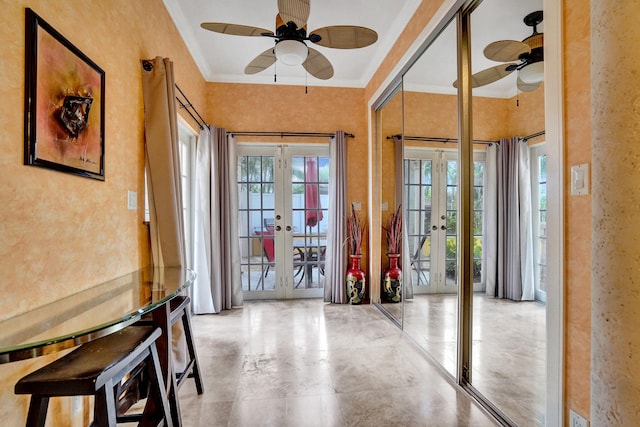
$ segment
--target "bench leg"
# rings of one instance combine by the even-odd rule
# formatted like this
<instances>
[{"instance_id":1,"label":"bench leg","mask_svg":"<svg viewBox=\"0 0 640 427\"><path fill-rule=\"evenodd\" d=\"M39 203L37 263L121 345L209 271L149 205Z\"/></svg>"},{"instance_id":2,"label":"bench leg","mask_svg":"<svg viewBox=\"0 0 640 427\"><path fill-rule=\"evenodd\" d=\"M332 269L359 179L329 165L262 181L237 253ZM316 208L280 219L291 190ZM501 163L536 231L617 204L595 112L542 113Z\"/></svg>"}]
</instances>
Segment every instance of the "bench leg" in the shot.
<instances>
[{"instance_id":1,"label":"bench leg","mask_svg":"<svg viewBox=\"0 0 640 427\"><path fill-rule=\"evenodd\" d=\"M189 313L187 312L188 308L183 311L182 320L188 352L190 360L192 366L191 373L195 381L197 392L199 395L203 394L203 386L194 342L192 332Z\"/></svg>"},{"instance_id":2,"label":"bench leg","mask_svg":"<svg viewBox=\"0 0 640 427\"><path fill-rule=\"evenodd\" d=\"M49 397L40 395L35 395L35 394L31 396L26 425L28 427L44 427L46 419L47 409L48 409Z\"/></svg>"},{"instance_id":3,"label":"bench leg","mask_svg":"<svg viewBox=\"0 0 640 427\"><path fill-rule=\"evenodd\" d=\"M173 422L169 402L167 398L164 379L162 375L162 372L158 354L155 344L152 344L150 348L151 356L151 361L148 360L149 377L151 378L151 388L150 393L159 401L162 408L164 421L165 421L165 426L169 427L173 427Z\"/></svg>"},{"instance_id":4,"label":"bench leg","mask_svg":"<svg viewBox=\"0 0 640 427\"><path fill-rule=\"evenodd\" d=\"M110 379L98 390L96 392L94 406L94 425L101 427L116 427L117 420L115 396L114 395L114 385L112 380Z\"/></svg>"},{"instance_id":5,"label":"bench leg","mask_svg":"<svg viewBox=\"0 0 640 427\"><path fill-rule=\"evenodd\" d=\"M152 311L153 321L154 326L162 328L162 336L156 340L156 346L160 362L161 370L166 386L166 391L170 404L170 408L174 427L181 427L181 415L177 393L178 393L176 381L173 366L171 348L172 338L169 303L165 303L163 306L159 307Z\"/></svg>"}]
</instances>

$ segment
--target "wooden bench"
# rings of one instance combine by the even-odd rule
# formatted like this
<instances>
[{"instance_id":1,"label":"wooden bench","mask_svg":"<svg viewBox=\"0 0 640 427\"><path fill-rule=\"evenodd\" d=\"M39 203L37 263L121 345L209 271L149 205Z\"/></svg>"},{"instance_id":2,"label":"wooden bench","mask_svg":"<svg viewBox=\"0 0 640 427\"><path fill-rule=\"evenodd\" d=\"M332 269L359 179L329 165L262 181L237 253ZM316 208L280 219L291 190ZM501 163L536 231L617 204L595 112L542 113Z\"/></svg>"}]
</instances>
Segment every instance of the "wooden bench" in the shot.
<instances>
[{"instance_id":1,"label":"wooden bench","mask_svg":"<svg viewBox=\"0 0 640 427\"><path fill-rule=\"evenodd\" d=\"M161 336L161 329L148 326L129 326L117 332L84 344L68 354L24 377L18 381L15 387L15 394L30 394L31 398L26 425L30 427L42 427L45 423L49 399L53 397L66 396L91 395L95 396L93 426L116 426L117 420L116 390L123 379L142 366L149 380L149 399L153 400L155 407L162 410L162 414L145 414L144 418L161 416L166 426L173 426L155 341ZM161 420L159 419L152 424L157 425Z\"/></svg>"}]
</instances>

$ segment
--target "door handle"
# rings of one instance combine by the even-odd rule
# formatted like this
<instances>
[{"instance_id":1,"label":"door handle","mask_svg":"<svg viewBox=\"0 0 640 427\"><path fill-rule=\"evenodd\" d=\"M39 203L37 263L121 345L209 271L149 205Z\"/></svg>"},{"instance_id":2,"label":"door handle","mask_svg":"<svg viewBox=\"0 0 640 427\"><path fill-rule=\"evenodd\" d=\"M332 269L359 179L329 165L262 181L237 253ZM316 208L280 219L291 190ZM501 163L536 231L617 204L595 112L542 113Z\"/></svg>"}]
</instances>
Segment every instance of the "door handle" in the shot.
<instances>
[{"instance_id":1,"label":"door handle","mask_svg":"<svg viewBox=\"0 0 640 427\"><path fill-rule=\"evenodd\" d=\"M437 226L435 225L433 225L432 228L433 231L437 231Z\"/></svg>"},{"instance_id":2,"label":"door handle","mask_svg":"<svg viewBox=\"0 0 640 427\"><path fill-rule=\"evenodd\" d=\"M442 225L441 228L441 230L445 230L448 228L444 225Z\"/></svg>"},{"instance_id":3,"label":"door handle","mask_svg":"<svg viewBox=\"0 0 640 427\"><path fill-rule=\"evenodd\" d=\"M288 226L285 227L286 231L291 231L292 227L288 225Z\"/></svg>"},{"instance_id":4,"label":"door handle","mask_svg":"<svg viewBox=\"0 0 640 427\"><path fill-rule=\"evenodd\" d=\"M276 232L277 231L281 231L282 227L281 229L281 225L280 227L279 225L275 227Z\"/></svg>"}]
</instances>

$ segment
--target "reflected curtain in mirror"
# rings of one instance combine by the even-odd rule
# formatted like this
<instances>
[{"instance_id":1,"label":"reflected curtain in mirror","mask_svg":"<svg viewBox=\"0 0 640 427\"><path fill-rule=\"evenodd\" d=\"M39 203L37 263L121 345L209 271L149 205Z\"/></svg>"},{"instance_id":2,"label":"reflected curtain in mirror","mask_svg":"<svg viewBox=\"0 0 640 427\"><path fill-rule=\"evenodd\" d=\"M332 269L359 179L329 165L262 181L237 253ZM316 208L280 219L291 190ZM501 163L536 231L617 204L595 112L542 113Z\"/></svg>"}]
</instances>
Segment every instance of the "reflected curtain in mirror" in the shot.
<instances>
[{"instance_id":1,"label":"reflected curtain in mirror","mask_svg":"<svg viewBox=\"0 0 640 427\"><path fill-rule=\"evenodd\" d=\"M517 138L501 139L500 144L492 144L487 149L486 177L489 181L485 182L486 218L485 231L486 245L483 255L483 264L486 268L486 293L492 296L514 300L534 300L534 273L530 167L529 162L529 149L527 143Z\"/></svg>"}]
</instances>

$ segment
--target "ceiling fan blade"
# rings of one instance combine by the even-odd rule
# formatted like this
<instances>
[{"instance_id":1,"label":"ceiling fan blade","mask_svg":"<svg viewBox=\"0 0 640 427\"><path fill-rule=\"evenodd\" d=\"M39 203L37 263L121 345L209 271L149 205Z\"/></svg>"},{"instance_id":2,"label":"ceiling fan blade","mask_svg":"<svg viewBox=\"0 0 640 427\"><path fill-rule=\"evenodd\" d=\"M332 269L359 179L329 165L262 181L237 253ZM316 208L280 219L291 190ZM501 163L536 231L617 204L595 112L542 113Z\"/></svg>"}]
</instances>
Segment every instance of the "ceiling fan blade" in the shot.
<instances>
[{"instance_id":1,"label":"ceiling fan blade","mask_svg":"<svg viewBox=\"0 0 640 427\"><path fill-rule=\"evenodd\" d=\"M516 69L513 67L509 67L512 65L518 65L516 64L501 64L484 70L472 75L472 88L480 87L494 82L503 78L512 73ZM458 81L456 80L453 84L454 88L458 88Z\"/></svg>"},{"instance_id":2,"label":"ceiling fan blade","mask_svg":"<svg viewBox=\"0 0 640 427\"><path fill-rule=\"evenodd\" d=\"M302 28L306 26L310 13L310 0L278 0L278 11L285 24L290 21L295 22L298 28Z\"/></svg>"},{"instance_id":3,"label":"ceiling fan blade","mask_svg":"<svg viewBox=\"0 0 640 427\"><path fill-rule=\"evenodd\" d=\"M525 92L530 92L535 90L540 86L541 82L529 84L524 82L518 77L517 82L517 87L520 91Z\"/></svg>"},{"instance_id":4,"label":"ceiling fan blade","mask_svg":"<svg viewBox=\"0 0 640 427\"><path fill-rule=\"evenodd\" d=\"M375 31L368 28L357 26L329 26L314 30L311 34L320 36L321 40L315 43L321 46L330 48L349 49L365 47L375 43L379 37Z\"/></svg>"},{"instance_id":5,"label":"ceiling fan blade","mask_svg":"<svg viewBox=\"0 0 640 427\"><path fill-rule=\"evenodd\" d=\"M201 23L201 27L207 30L224 34L243 36L261 36L265 34L273 35L273 32L269 30L257 27L248 26L235 24L212 22L205 22Z\"/></svg>"},{"instance_id":6,"label":"ceiling fan blade","mask_svg":"<svg viewBox=\"0 0 640 427\"><path fill-rule=\"evenodd\" d=\"M522 54L526 54L531 52L531 47L525 43L513 40L501 40L488 44L483 51L485 56L489 59L500 62L510 62L518 60Z\"/></svg>"},{"instance_id":7,"label":"ceiling fan blade","mask_svg":"<svg viewBox=\"0 0 640 427\"><path fill-rule=\"evenodd\" d=\"M272 47L263 52L255 58L246 66L244 70L245 74L255 74L264 70L272 65L277 59Z\"/></svg>"},{"instance_id":8,"label":"ceiling fan blade","mask_svg":"<svg viewBox=\"0 0 640 427\"><path fill-rule=\"evenodd\" d=\"M302 65L310 74L319 79L325 80L329 79L334 76L334 71L332 66L328 59L324 55L315 49L308 47L308 55L306 60Z\"/></svg>"}]
</instances>

